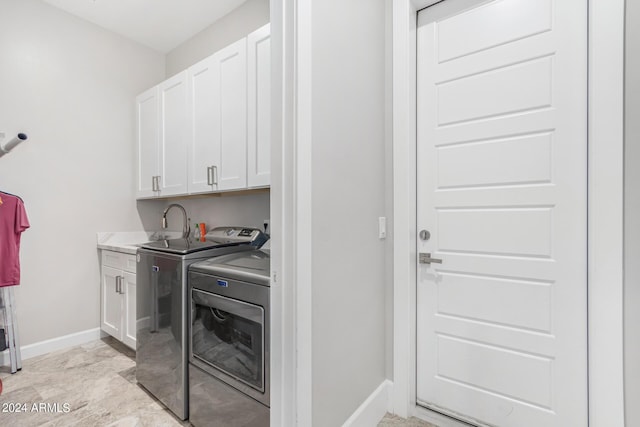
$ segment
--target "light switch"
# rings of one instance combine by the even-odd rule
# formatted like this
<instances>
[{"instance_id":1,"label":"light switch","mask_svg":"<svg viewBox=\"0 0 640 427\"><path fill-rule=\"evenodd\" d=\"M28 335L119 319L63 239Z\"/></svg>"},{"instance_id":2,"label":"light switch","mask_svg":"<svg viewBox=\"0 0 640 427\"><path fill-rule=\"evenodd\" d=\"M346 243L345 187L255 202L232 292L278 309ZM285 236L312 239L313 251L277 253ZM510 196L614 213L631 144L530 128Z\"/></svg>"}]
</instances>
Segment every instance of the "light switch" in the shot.
<instances>
[{"instance_id":1,"label":"light switch","mask_svg":"<svg viewBox=\"0 0 640 427\"><path fill-rule=\"evenodd\" d=\"M386 217L380 217L378 218L379 232L379 239L385 239L386 237Z\"/></svg>"}]
</instances>

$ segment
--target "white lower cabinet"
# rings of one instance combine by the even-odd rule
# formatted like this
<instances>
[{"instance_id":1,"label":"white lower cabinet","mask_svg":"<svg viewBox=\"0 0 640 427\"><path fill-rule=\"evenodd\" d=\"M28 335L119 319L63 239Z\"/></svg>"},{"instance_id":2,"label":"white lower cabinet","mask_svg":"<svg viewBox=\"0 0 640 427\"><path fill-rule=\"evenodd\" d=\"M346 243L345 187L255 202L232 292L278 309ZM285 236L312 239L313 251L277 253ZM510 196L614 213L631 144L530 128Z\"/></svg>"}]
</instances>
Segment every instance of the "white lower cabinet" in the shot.
<instances>
[{"instance_id":1,"label":"white lower cabinet","mask_svg":"<svg viewBox=\"0 0 640 427\"><path fill-rule=\"evenodd\" d=\"M136 346L136 256L102 249L101 264L101 329L118 340L135 350Z\"/></svg>"}]
</instances>

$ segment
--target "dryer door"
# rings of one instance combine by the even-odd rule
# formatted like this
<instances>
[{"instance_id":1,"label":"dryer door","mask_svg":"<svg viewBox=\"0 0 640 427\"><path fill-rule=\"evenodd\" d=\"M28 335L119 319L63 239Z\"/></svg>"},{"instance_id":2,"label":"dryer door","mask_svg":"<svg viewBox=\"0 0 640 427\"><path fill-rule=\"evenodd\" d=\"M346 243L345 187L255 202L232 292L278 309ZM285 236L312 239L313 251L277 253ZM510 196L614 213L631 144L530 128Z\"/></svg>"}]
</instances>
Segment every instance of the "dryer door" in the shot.
<instances>
[{"instance_id":1,"label":"dryer door","mask_svg":"<svg viewBox=\"0 0 640 427\"><path fill-rule=\"evenodd\" d=\"M264 399L265 385L265 315L263 307L196 289L192 289L192 305L191 362L236 388L259 400Z\"/></svg>"}]
</instances>

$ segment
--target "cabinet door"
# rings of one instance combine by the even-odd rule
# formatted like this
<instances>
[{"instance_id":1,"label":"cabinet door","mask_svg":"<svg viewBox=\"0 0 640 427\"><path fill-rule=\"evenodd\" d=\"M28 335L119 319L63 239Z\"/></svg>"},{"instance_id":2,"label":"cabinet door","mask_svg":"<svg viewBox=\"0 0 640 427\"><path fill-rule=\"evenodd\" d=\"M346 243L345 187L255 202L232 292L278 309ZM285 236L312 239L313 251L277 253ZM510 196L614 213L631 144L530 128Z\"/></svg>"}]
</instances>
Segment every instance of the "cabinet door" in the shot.
<instances>
[{"instance_id":1,"label":"cabinet door","mask_svg":"<svg viewBox=\"0 0 640 427\"><path fill-rule=\"evenodd\" d=\"M214 118L214 126L218 133L219 142L221 149L221 163L217 173L218 189L225 190L246 188L246 160L247 110L246 89L247 85L246 72L246 38L230 45L213 55L214 60L219 71L219 77L215 99L217 99L219 111Z\"/></svg>"},{"instance_id":2,"label":"cabinet door","mask_svg":"<svg viewBox=\"0 0 640 427\"><path fill-rule=\"evenodd\" d=\"M159 167L159 111L158 88L154 87L140 95L136 98L136 115L137 135L136 164L137 168L136 183L136 190L137 198L143 198L152 197L157 194L154 190L155 186L153 182L154 177L158 175Z\"/></svg>"},{"instance_id":3,"label":"cabinet door","mask_svg":"<svg viewBox=\"0 0 640 427\"><path fill-rule=\"evenodd\" d=\"M136 349L136 275L128 272L123 272L123 290L124 294L123 309L122 316L124 317L123 321L122 342L134 350Z\"/></svg>"},{"instance_id":4,"label":"cabinet door","mask_svg":"<svg viewBox=\"0 0 640 427\"><path fill-rule=\"evenodd\" d=\"M108 266L102 266L101 289L101 329L119 340L122 340L122 298L121 294L117 292L117 285L118 277L122 275L122 271Z\"/></svg>"},{"instance_id":5,"label":"cabinet door","mask_svg":"<svg viewBox=\"0 0 640 427\"><path fill-rule=\"evenodd\" d=\"M185 71L160 84L159 94L160 98L161 121L160 144L160 195L165 196L183 194L187 194L187 145L190 138L190 129L188 117L187 88L187 72Z\"/></svg>"},{"instance_id":6,"label":"cabinet door","mask_svg":"<svg viewBox=\"0 0 640 427\"><path fill-rule=\"evenodd\" d=\"M219 92L219 71L215 58L210 57L189 68L189 102L191 117L192 134L188 152L188 193L198 193L218 190L216 175L219 170L221 149L220 144L220 129L215 126L220 113L220 106L217 96Z\"/></svg>"},{"instance_id":7,"label":"cabinet door","mask_svg":"<svg viewBox=\"0 0 640 427\"><path fill-rule=\"evenodd\" d=\"M270 154L271 146L271 72L270 25L268 24L248 35L247 40L247 74L248 90L247 155L247 187L270 186L270 180L271 158Z\"/></svg>"}]
</instances>

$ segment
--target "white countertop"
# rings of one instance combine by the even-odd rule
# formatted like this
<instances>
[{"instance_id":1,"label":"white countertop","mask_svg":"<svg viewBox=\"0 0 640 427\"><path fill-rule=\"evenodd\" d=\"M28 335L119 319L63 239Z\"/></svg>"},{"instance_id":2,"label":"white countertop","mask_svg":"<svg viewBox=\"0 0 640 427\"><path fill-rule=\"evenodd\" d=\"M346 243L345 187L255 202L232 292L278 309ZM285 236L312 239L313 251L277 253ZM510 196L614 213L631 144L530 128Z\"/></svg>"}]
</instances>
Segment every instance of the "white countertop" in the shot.
<instances>
[{"instance_id":1,"label":"white countertop","mask_svg":"<svg viewBox=\"0 0 640 427\"><path fill-rule=\"evenodd\" d=\"M157 231L153 232L137 231L132 232L97 232L97 249L109 250L129 254L136 254L139 245L151 241L155 241L167 238L179 238L182 234L181 232L167 231Z\"/></svg>"}]
</instances>

